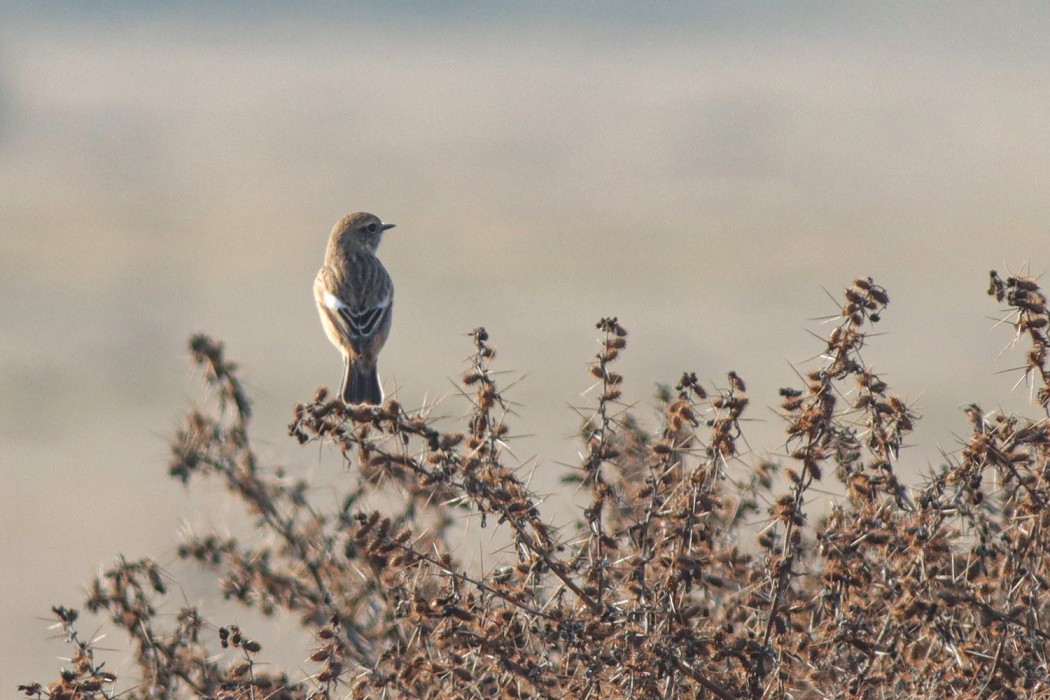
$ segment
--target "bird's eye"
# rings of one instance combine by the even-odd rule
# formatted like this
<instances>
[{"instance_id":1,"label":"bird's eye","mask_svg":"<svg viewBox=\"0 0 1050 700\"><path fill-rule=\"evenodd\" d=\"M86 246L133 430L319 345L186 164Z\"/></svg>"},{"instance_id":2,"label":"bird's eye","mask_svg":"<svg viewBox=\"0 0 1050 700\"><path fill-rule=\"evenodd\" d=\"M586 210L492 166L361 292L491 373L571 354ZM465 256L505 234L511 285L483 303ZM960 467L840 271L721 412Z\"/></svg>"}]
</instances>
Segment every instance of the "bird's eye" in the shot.
<instances>
[{"instance_id":1,"label":"bird's eye","mask_svg":"<svg viewBox=\"0 0 1050 700\"><path fill-rule=\"evenodd\" d=\"M367 226L368 233L375 233L377 229L377 225L376 223L372 223Z\"/></svg>"}]
</instances>

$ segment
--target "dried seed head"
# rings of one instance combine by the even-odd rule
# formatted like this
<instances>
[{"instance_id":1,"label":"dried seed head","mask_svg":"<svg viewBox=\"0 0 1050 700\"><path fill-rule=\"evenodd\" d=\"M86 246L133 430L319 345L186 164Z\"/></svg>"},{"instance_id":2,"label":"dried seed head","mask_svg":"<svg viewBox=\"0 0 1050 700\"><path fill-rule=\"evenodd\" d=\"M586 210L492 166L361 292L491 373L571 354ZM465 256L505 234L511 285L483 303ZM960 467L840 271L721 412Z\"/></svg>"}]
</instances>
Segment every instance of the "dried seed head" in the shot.
<instances>
[{"instance_id":1,"label":"dried seed head","mask_svg":"<svg viewBox=\"0 0 1050 700\"><path fill-rule=\"evenodd\" d=\"M729 383L731 388L735 391L743 393L746 392L746 387L743 381L735 371L730 371L728 374Z\"/></svg>"}]
</instances>

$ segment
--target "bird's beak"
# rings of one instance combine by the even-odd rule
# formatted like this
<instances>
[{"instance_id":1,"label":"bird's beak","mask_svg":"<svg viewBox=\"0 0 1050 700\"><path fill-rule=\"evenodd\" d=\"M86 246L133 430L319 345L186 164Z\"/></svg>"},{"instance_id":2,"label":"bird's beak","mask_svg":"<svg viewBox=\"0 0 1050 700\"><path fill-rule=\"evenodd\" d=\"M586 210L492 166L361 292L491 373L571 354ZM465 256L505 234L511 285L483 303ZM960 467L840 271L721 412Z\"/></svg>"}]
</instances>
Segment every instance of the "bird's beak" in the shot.
<instances>
[{"instance_id":1,"label":"bird's beak","mask_svg":"<svg viewBox=\"0 0 1050 700\"><path fill-rule=\"evenodd\" d=\"M391 229L395 227L395 224L389 223L383 223L381 227L382 230L385 231Z\"/></svg>"}]
</instances>

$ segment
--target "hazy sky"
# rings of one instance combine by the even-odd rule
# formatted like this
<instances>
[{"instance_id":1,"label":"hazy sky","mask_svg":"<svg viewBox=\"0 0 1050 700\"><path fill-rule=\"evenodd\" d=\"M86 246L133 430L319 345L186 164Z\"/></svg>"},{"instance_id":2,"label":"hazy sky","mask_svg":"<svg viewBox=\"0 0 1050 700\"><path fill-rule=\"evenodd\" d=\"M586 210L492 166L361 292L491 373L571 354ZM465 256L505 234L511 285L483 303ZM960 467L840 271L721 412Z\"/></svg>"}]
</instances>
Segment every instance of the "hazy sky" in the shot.
<instances>
[{"instance_id":1,"label":"hazy sky","mask_svg":"<svg viewBox=\"0 0 1050 700\"><path fill-rule=\"evenodd\" d=\"M185 490L165 477L166 441L182 412L201 398L200 381L189 372L184 340L199 330L225 340L257 404L256 440L269 461L331 481L345 476L333 455L297 446L284 436L292 405L340 378L340 360L322 333L309 292L331 225L346 212L366 209L397 225L379 251L398 287L393 332L379 368L385 385L411 407L449 392L469 350L468 330L489 326L519 407L517 456L539 463L537 483L552 488L575 452L573 405L584 404L598 317L616 314L632 334L623 362L626 400L649 422L654 386L691 369L712 386L734 368L748 381L754 403L748 434L757 457L776 453L782 440L773 408L778 387L799 384L793 367L812 367L820 325L848 280L863 273L888 287L893 304L864 355L924 417L904 464L915 473L939 461L965 427L961 404L1002 405L1034 413L1017 381L1018 352L998 357L1010 334L992 328L998 308L985 294L987 270L1050 266L1050 130L1050 18L1041 4L975 7L964 4L451 3L345 4L169 4L24 2L0 9L0 501L2 561L25 573L0 581L0 688L54 676L63 647L47 640L45 618L51 604L79 605L91 574L121 553L172 561L178 527L221 527L233 517L218 486ZM439 411L454 417L465 409L453 398Z\"/></svg>"}]
</instances>

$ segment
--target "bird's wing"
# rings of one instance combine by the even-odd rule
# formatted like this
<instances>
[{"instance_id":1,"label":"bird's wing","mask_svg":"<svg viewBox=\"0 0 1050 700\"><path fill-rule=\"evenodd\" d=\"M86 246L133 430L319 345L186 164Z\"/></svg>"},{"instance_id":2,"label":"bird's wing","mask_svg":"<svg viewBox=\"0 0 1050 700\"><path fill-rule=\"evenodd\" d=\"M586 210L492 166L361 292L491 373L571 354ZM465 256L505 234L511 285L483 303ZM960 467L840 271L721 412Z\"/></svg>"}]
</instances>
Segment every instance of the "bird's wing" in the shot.
<instances>
[{"instance_id":1,"label":"bird's wing","mask_svg":"<svg viewBox=\"0 0 1050 700\"><path fill-rule=\"evenodd\" d=\"M370 346L370 341L383 331L388 322L392 307L392 298L389 294L370 306L352 306L345 303L327 290L323 293L324 306L330 311L329 316L357 353L363 352Z\"/></svg>"},{"instance_id":2,"label":"bird's wing","mask_svg":"<svg viewBox=\"0 0 1050 700\"><path fill-rule=\"evenodd\" d=\"M324 268L319 276L316 291L317 298L331 324L350 347L354 354L374 355L384 343L390 327L394 289L388 274L380 262L372 256L363 256L354 259L348 267L349 274L333 274L332 270Z\"/></svg>"}]
</instances>

